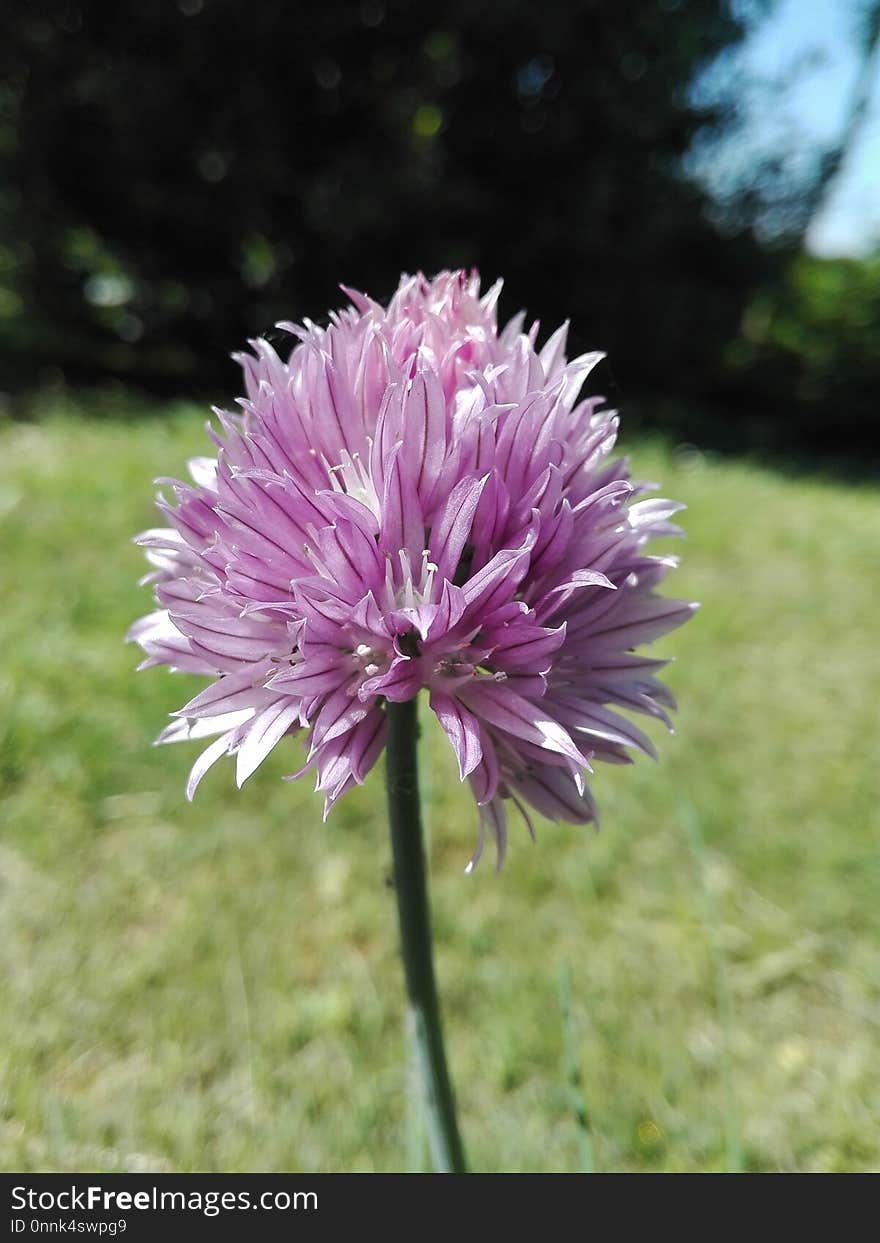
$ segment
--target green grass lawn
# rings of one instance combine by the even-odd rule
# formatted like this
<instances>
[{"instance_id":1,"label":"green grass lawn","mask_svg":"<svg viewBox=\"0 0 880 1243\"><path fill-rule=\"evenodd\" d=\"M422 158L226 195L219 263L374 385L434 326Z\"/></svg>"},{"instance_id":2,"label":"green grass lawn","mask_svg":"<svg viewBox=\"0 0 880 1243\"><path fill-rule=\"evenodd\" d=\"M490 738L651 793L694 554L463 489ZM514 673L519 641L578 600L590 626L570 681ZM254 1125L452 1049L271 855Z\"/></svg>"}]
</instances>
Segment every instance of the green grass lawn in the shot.
<instances>
[{"instance_id":1,"label":"green grass lawn","mask_svg":"<svg viewBox=\"0 0 880 1243\"><path fill-rule=\"evenodd\" d=\"M497 876L488 857L472 878L462 874L477 833L475 811L442 739L426 728L423 761L438 961L450 1054L472 1166L480 1170L578 1170L584 1147L571 1071L579 1074L596 1168L607 1170L856 1170L880 1168L880 853L877 617L880 582L878 491L783 477L752 466L672 453L658 442L630 444L637 472L688 504L684 561L669 587L704 603L694 622L658 644L658 653L680 657L667 676L681 704L676 737L655 733L662 760L599 769L593 783L603 815L602 832L543 824L536 846L515 824L507 866ZM182 789L198 744L152 749L151 739L197 684L156 670L134 675L138 654L121 636L150 598L135 582L145 567L129 536L154 523L152 478L182 472L186 457L205 449L201 411L186 408L125 423L67 413L0 429L2 835L0 839L0 1165L8 1170L403 1170L422 1161L417 1110L408 1102L401 977L380 772L338 806L325 826L310 785L279 780L299 765L299 744L281 747L239 794L229 764L215 767L189 806ZM560 973L568 970L571 1007L560 1010ZM565 1027L574 1053L566 1070Z\"/></svg>"}]
</instances>

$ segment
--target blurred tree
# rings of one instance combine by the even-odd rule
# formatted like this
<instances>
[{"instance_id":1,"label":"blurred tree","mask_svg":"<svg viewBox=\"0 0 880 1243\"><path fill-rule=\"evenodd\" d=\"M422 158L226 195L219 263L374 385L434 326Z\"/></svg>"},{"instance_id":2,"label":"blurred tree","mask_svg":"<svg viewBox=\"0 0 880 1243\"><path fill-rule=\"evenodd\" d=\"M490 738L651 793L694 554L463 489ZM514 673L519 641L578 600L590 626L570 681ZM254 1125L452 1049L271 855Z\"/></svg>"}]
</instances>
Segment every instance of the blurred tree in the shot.
<instances>
[{"instance_id":1,"label":"blurred tree","mask_svg":"<svg viewBox=\"0 0 880 1243\"><path fill-rule=\"evenodd\" d=\"M721 110L728 120L725 127L698 132L685 165L712 192L711 214L722 230L736 232L746 228L755 230L765 243L794 254L804 243L809 226L823 206L835 180L866 124L880 63L880 0L825 0L829 9L839 3L843 27L849 27L848 50L854 62L854 78L847 96L840 99L841 117L830 139L818 142L814 126L805 125L797 113L795 88L804 86L810 72L828 65L824 46L804 44L782 72L765 77L748 73L742 63L742 52L736 45L730 45L693 81L693 101ZM793 29L798 10L792 4L787 22Z\"/></svg>"},{"instance_id":2,"label":"blurred tree","mask_svg":"<svg viewBox=\"0 0 880 1243\"><path fill-rule=\"evenodd\" d=\"M384 296L401 270L477 264L487 278L506 275L509 312L523 303L550 323L571 314L577 344L607 348L622 387L707 395L718 387L723 349L735 335L762 256L747 232L722 236L706 218L706 191L682 175L681 160L696 133L725 123L720 111L695 105L688 88L699 68L743 37L744 24L723 0L650 0L626 5L604 0L453 0L440 8L406 0L243 5L235 0L38 0L6 9L0 21L0 209L7 225L0 264L4 383L37 377L48 364L75 380L118 374L154 388L234 385L225 354L281 317L296 318L339 303L338 279Z\"/></svg>"},{"instance_id":3,"label":"blurred tree","mask_svg":"<svg viewBox=\"0 0 880 1243\"><path fill-rule=\"evenodd\" d=\"M837 140L821 153L811 185L804 196L804 204L798 220L800 227L799 238L803 238L809 225L822 206L830 187L841 170L849 152L855 144L867 120L874 81L880 62L880 3L875 1L862 10L858 24L862 56L859 68L849 101L844 122Z\"/></svg>"},{"instance_id":4,"label":"blurred tree","mask_svg":"<svg viewBox=\"0 0 880 1243\"><path fill-rule=\"evenodd\" d=\"M826 259L800 252L790 261L779 280L759 286L744 316L741 336L728 348L726 384L732 398L752 403L757 393L765 409L781 412L775 423L777 442L793 449L819 450L829 458L860 445L872 463L877 465L877 394L880 387L880 253L866 259Z\"/></svg>"}]
</instances>

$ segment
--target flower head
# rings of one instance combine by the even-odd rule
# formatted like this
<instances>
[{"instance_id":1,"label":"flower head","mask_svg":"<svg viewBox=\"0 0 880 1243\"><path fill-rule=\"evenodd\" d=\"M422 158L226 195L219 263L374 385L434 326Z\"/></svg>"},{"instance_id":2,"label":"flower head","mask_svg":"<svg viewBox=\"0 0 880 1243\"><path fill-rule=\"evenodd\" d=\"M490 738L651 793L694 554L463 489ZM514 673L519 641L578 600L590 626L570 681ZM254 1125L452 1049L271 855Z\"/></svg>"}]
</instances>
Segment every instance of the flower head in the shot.
<instances>
[{"instance_id":1,"label":"flower head","mask_svg":"<svg viewBox=\"0 0 880 1243\"><path fill-rule=\"evenodd\" d=\"M654 676L664 663L634 650L685 621L695 606L654 594L674 559L645 554L648 538L676 533L674 501L641 499L648 486L631 483L625 461L611 459L618 419L595 398L577 402L581 385L602 354L565 359L566 325L536 349L537 325L524 333L522 313L498 331L495 310L501 282L481 297L477 275L404 276L387 308L347 289L352 306L330 316L329 326L283 324L297 341L285 360L263 339L240 357L247 394L237 415L218 411L217 455L190 461L191 485L168 480L175 500L157 502L169 526L143 533L158 608L129 631L147 654L141 668L160 664L213 679L160 735L159 742L216 736L191 769L188 797L217 758L234 753L239 786L286 735L306 732L306 771L314 769L327 811L347 789L362 782L384 747L386 701L408 701L424 688L480 809L477 861L488 832L504 858L507 800L553 819L594 822L596 809L583 777L594 759L628 763L632 750L654 754L651 742L618 708L667 720L672 697Z\"/></svg>"}]
</instances>

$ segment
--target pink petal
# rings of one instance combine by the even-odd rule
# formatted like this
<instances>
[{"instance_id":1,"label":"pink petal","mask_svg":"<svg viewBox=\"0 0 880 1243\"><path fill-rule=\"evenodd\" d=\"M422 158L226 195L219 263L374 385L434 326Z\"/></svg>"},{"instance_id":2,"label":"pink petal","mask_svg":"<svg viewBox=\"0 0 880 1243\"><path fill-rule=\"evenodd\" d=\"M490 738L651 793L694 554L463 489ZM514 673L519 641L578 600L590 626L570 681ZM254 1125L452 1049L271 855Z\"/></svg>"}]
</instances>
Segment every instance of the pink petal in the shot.
<instances>
[{"instance_id":1,"label":"pink petal","mask_svg":"<svg viewBox=\"0 0 880 1243\"><path fill-rule=\"evenodd\" d=\"M430 695L430 705L451 743L458 762L461 780L465 779L481 762L483 753L480 738L480 728L478 720L461 704L454 697L434 688Z\"/></svg>"}]
</instances>

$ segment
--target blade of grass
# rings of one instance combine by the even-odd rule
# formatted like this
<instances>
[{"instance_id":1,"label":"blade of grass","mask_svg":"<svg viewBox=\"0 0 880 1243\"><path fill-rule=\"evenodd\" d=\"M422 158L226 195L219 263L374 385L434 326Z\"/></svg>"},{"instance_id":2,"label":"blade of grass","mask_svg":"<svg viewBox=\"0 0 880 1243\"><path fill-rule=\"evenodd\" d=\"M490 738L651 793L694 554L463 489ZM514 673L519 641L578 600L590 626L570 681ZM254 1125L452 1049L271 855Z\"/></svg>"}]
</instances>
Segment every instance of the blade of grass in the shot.
<instances>
[{"instance_id":1,"label":"blade of grass","mask_svg":"<svg viewBox=\"0 0 880 1243\"><path fill-rule=\"evenodd\" d=\"M727 1169L728 1173L741 1173L743 1168L740 1122L733 1076L732 1047L733 1017L730 993L727 981L726 961L721 941L717 908L706 875L706 851L697 816L692 806L686 804L682 809L681 819L697 875L701 918L708 943L713 984L714 1002L722 1034L722 1071L725 1101L724 1125Z\"/></svg>"},{"instance_id":2,"label":"blade of grass","mask_svg":"<svg viewBox=\"0 0 880 1243\"><path fill-rule=\"evenodd\" d=\"M563 1062L565 1078L565 1095L574 1117L577 1130L577 1144L580 1170L584 1173L593 1173L595 1169L592 1140L579 1062L577 1056L571 1008L571 988L570 969L567 960L560 965L558 987L563 1039Z\"/></svg>"}]
</instances>

